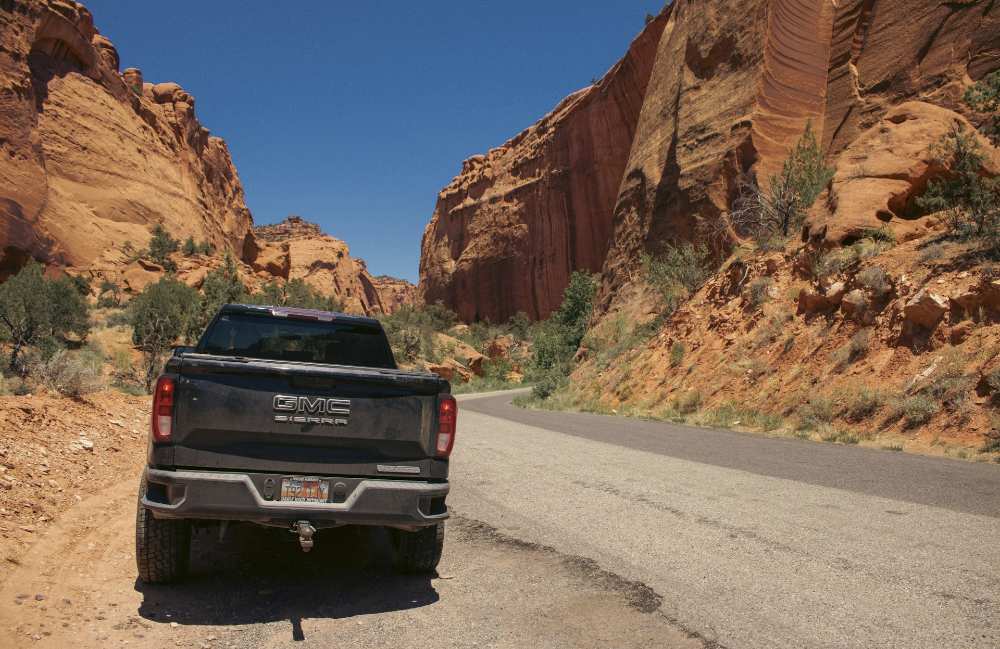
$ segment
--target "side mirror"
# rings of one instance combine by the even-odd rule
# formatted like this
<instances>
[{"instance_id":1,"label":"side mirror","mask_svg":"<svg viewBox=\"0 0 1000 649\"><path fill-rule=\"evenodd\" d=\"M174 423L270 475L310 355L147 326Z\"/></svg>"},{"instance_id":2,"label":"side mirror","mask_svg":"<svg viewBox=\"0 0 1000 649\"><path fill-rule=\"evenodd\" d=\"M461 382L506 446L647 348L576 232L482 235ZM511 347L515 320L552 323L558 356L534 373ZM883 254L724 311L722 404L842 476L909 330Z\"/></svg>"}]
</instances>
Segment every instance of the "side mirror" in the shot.
<instances>
[{"instance_id":1,"label":"side mirror","mask_svg":"<svg viewBox=\"0 0 1000 649\"><path fill-rule=\"evenodd\" d=\"M196 350L194 346L172 346L172 356L180 356L187 353L192 353Z\"/></svg>"}]
</instances>

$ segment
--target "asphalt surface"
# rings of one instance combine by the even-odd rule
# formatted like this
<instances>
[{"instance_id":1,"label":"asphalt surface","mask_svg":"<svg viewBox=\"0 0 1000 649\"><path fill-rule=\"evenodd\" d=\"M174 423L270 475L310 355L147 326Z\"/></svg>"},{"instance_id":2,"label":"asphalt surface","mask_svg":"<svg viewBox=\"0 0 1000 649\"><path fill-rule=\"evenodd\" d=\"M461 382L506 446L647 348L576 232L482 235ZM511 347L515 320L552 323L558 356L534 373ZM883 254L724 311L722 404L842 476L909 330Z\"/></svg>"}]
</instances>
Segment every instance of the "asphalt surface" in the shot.
<instances>
[{"instance_id":1,"label":"asphalt surface","mask_svg":"<svg viewBox=\"0 0 1000 649\"><path fill-rule=\"evenodd\" d=\"M345 529L320 531L314 551L303 555L288 532L233 525L223 540L210 529L196 534L190 579L179 585L151 587L136 581L133 546L136 479L144 459L137 455L134 473L61 515L0 584L0 647L103 649L110 647L277 648L331 647L662 648L671 649L1000 648L1000 467L593 415L528 411L513 407L508 394L462 396L444 555L436 576L395 575L384 531Z\"/></svg>"},{"instance_id":2,"label":"asphalt surface","mask_svg":"<svg viewBox=\"0 0 1000 649\"><path fill-rule=\"evenodd\" d=\"M624 578L645 584L662 598L658 611L705 642L732 648L892 647L907 648L1000 648L1000 467L871 450L592 415L527 411L510 406L510 394L462 401L451 504L457 511L489 522L502 533L570 555L586 557Z\"/></svg>"}]
</instances>

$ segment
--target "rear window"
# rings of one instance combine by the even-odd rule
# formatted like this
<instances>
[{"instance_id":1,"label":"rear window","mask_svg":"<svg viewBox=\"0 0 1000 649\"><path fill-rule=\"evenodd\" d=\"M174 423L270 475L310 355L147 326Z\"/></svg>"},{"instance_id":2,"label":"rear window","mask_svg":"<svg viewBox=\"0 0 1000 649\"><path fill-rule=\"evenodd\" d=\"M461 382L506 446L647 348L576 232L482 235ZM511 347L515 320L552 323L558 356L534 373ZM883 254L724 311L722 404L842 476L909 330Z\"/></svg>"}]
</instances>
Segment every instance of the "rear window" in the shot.
<instances>
[{"instance_id":1,"label":"rear window","mask_svg":"<svg viewBox=\"0 0 1000 649\"><path fill-rule=\"evenodd\" d=\"M387 339L380 327L362 324L283 319L274 317L239 314L224 314L219 317L200 340L197 352L209 354L295 362L304 362L378 368L395 369L396 365Z\"/></svg>"}]
</instances>

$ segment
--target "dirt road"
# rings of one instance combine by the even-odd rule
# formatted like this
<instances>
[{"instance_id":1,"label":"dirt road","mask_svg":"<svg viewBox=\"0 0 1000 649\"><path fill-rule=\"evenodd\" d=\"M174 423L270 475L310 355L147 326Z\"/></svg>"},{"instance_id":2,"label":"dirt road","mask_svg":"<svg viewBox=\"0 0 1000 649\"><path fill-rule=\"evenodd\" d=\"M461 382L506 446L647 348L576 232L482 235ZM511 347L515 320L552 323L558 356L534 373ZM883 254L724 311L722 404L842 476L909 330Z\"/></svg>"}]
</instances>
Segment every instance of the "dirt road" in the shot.
<instances>
[{"instance_id":1,"label":"dirt road","mask_svg":"<svg viewBox=\"0 0 1000 649\"><path fill-rule=\"evenodd\" d=\"M1000 558L1000 517L988 500L1000 491L1000 468L794 441L774 440L590 416L513 411L504 398L463 400L445 554L436 578L399 577L391 572L385 539L379 534L342 530L320 533L315 552L304 556L287 532L232 527L224 541L205 535L196 537L193 576L183 586L147 587L136 582L132 550L135 489L142 458L137 456L133 474L66 511L34 544L0 586L0 647L383 647L994 647L1000 645ZM951 486L971 475L976 485L967 497ZM909 479L922 486L909 497L902 485Z\"/></svg>"}]
</instances>

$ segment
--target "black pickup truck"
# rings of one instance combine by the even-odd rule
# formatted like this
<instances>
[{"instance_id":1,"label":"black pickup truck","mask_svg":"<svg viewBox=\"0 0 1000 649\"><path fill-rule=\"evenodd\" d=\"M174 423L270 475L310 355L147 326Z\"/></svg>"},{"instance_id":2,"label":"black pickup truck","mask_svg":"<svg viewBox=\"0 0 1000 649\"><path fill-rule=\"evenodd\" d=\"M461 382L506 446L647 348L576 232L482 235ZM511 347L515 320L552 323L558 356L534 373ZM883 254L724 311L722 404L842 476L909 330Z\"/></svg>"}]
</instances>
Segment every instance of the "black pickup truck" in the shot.
<instances>
[{"instance_id":1,"label":"black pickup truck","mask_svg":"<svg viewBox=\"0 0 1000 649\"><path fill-rule=\"evenodd\" d=\"M311 549L318 529L347 525L390 527L398 569L409 572L432 572L439 561L443 545L449 459L455 439L457 408L448 382L434 375L398 370L385 334L377 320L343 314L291 308L225 305L213 319L195 348L177 350L169 359L154 391L148 462L141 481L137 510L136 553L139 578L146 583L167 582L183 577L189 561L192 525L226 524L233 520L285 528L297 535L303 551Z\"/></svg>"}]
</instances>

